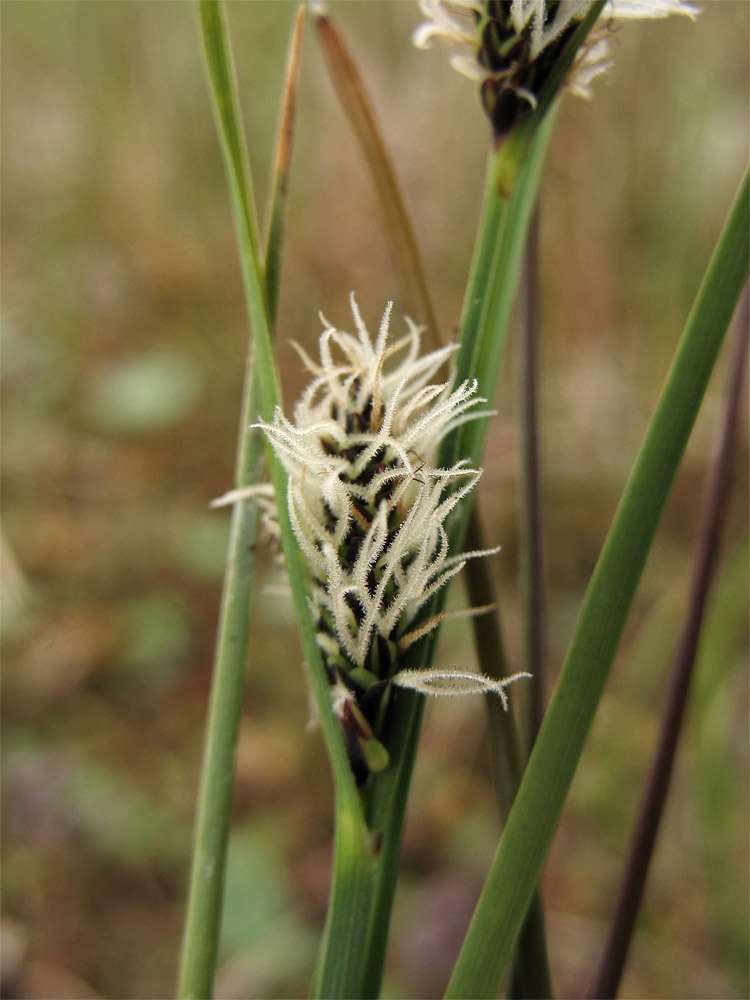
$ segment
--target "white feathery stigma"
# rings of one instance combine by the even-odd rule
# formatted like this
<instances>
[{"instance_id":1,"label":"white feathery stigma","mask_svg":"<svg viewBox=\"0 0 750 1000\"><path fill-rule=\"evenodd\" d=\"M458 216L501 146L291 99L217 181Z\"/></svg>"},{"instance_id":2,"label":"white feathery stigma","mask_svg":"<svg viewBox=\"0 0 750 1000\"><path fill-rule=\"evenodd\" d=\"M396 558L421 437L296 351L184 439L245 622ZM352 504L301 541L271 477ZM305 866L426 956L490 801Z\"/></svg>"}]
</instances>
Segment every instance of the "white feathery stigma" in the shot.
<instances>
[{"instance_id":1,"label":"white feathery stigma","mask_svg":"<svg viewBox=\"0 0 750 1000\"><path fill-rule=\"evenodd\" d=\"M311 594L314 608L332 619L338 639L355 666L364 666L374 632L387 637L410 623L432 594L463 564L449 558L444 522L451 510L473 488L482 472L460 462L448 469L437 469L433 464L442 437L465 421L480 416L475 382L466 382L452 391L449 382L434 384L429 381L456 350L450 345L420 357L420 329L407 317L407 334L389 347L387 340L391 306L386 310L374 344L351 297L356 334L338 330L326 322L320 338L320 363L315 363L298 348L313 378L294 409L291 421L277 408L273 423L261 425L288 471L288 509L293 528L316 584ZM341 546L348 541L350 553L342 559Z\"/></svg>"},{"instance_id":2,"label":"white feathery stigma","mask_svg":"<svg viewBox=\"0 0 750 1000\"><path fill-rule=\"evenodd\" d=\"M413 42L417 48L428 48L436 40L452 48L451 63L462 74L480 82L490 78L498 79L512 77L513 70L509 67L489 69L478 57L483 27L493 16L492 3L479 0L418 0L420 11L427 20L414 29ZM591 97L590 84L612 66L611 36L607 28L615 21L663 18L675 14L685 15L694 20L700 11L699 7L685 0L608 0L588 40L582 47L564 86L574 94L587 98ZM535 60L559 39L572 23L581 21L589 11L593 0L559 0L550 12L548 0L512 0L510 7L510 23L517 34L530 40L529 59Z\"/></svg>"},{"instance_id":3,"label":"white feathery stigma","mask_svg":"<svg viewBox=\"0 0 750 1000\"><path fill-rule=\"evenodd\" d=\"M384 765L387 755L376 739L378 711L372 707L389 681L415 688L411 672L400 673L402 652L437 625L443 615L425 619L424 607L436 592L471 559L489 552L450 554L445 522L453 509L475 486L482 472L461 461L446 469L434 465L442 438L464 422L487 414L473 380L452 388L450 381L432 381L456 350L453 345L420 355L420 329L407 317L405 335L389 341L390 303L374 339L370 336L352 294L353 333L337 329L321 316L324 328L319 340L319 361L313 361L300 346L296 349L313 377L294 408L291 420L278 408L271 423L260 424L288 473L287 505L291 524L308 567L310 602L330 679L334 710L342 722L353 767L360 756L364 761L362 775ZM505 701L504 686L478 677L473 687L461 677L455 693L494 689ZM430 684L428 670L419 678L420 690L444 693L449 685L445 671Z\"/></svg>"}]
</instances>

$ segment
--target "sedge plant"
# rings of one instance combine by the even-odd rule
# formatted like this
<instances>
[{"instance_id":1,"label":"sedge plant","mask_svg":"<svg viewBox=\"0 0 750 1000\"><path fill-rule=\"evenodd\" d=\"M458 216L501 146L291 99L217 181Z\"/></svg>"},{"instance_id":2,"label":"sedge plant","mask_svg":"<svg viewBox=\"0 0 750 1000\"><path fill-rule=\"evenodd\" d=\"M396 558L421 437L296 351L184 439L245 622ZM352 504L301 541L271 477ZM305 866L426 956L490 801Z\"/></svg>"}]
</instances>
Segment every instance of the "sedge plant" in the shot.
<instances>
[{"instance_id":1,"label":"sedge plant","mask_svg":"<svg viewBox=\"0 0 750 1000\"><path fill-rule=\"evenodd\" d=\"M613 18L698 13L692 4L671 0L632 2L573 0L419 0L426 21L414 34L417 47L447 42L454 66L475 81L488 122L489 157L481 218L456 343L438 346L435 315L403 201L353 66L342 54L325 12L315 12L351 117L379 188L397 265L434 346L425 350L420 325L386 307L378 326L364 321L353 293L349 329L341 329L323 317L317 356L298 348L310 380L294 407L284 406L272 343L283 245L283 213L300 21L292 51L280 146L287 154L275 171L265 252L261 245L224 8L215 0L198 3L207 71L231 197L251 333L235 487L224 500L232 506L232 528L180 971L180 996L211 996L216 968L234 753L248 640L255 532L261 507L280 541L319 725L328 752L335 786L335 838L328 914L311 990L314 997L377 997L381 988L404 818L426 696L487 694L505 818L503 834L445 995L459 997L497 996L514 965L513 989L525 997L552 993L548 975L530 977L527 970L546 965L543 922L537 889L540 873L611 667L644 564L748 268L748 180L743 180L692 309L667 379L587 592L567 658L540 726L541 695L523 741L507 711L507 687L536 683L527 670L504 669L500 620L481 563L495 551L472 519L472 494L480 478L485 436L556 106L564 89L584 96L612 61ZM481 673L441 661L436 645L450 581L462 571L469 575L470 616L490 616L478 628ZM494 637L495 663L488 663L485 635ZM267 485L260 481L262 448L268 470Z\"/></svg>"}]
</instances>

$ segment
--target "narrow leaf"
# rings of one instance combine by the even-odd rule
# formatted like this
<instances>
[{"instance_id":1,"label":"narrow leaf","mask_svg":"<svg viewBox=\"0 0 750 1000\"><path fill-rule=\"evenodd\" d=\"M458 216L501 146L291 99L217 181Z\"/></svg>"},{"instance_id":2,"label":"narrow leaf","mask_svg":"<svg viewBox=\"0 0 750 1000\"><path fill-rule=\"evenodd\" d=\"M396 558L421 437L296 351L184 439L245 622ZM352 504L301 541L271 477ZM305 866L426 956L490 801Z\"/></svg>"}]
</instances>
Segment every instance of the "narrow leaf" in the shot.
<instances>
[{"instance_id":1,"label":"narrow leaf","mask_svg":"<svg viewBox=\"0 0 750 1000\"><path fill-rule=\"evenodd\" d=\"M618 893L613 916L591 996L595 998L615 998L618 988L645 888L646 880L670 783L708 597L719 550L719 537L730 491L732 446L739 412L743 378L748 347L748 298L746 289L744 308L739 316L727 380L724 406L700 520L686 619L673 659L659 740L653 760Z\"/></svg>"},{"instance_id":2,"label":"narrow leaf","mask_svg":"<svg viewBox=\"0 0 750 1000\"><path fill-rule=\"evenodd\" d=\"M191 876L191 890L181 956L179 996L211 996L217 952L231 788L232 765L247 645L247 621L252 573L243 557L235 568L230 567L228 578L238 583L226 586L217 657L233 656L232 676L214 687L207 748L196 825L196 845ZM266 280L260 261L256 219L248 159L239 110L224 13L217 0L200 0L199 12L206 65L228 179L235 226L239 245L242 276L257 362L257 372L247 371L241 433L238 449L238 487L248 486L256 466L257 437L250 430L250 411L254 411L253 386L259 389L261 416L271 421L275 406L281 402L280 384L273 353ZM339 806L350 816L349 838L357 847L351 853L350 885L366 885L371 878L372 862L362 812L340 731L332 713L327 682L307 602L305 576L298 547L287 515L285 470L271 449L266 450L276 497L284 553L304 652L335 779ZM245 499L234 506L229 551L236 556L254 533L255 504ZM356 892L339 914L344 924L354 918L358 904ZM211 850L205 850L208 837Z\"/></svg>"},{"instance_id":3,"label":"narrow leaf","mask_svg":"<svg viewBox=\"0 0 750 1000\"><path fill-rule=\"evenodd\" d=\"M525 731L527 756L536 737L544 712L545 647L546 643L546 608L544 578L540 455L538 422L537 305L537 289L539 210L538 205L531 222L525 251L518 325L520 460L519 487L519 520L523 637L523 668L533 676L525 703Z\"/></svg>"},{"instance_id":4,"label":"narrow leaf","mask_svg":"<svg viewBox=\"0 0 750 1000\"><path fill-rule=\"evenodd\" d=\"M250 172L239 113L235 82L230 59L226 25L222 9L216 0L200 0L199 6L207 61L232 199L247 306L255 342L262 418L270 423L276 406L281 404L280 382L274 356L266 299L265 280L259 257L257 230L250 192ZM331 756L336 779L357 798L341 734L331 712L328 686L307 602L305 573L299 548L286 513L286 473L272 448L267 447L267 457L276 496L285 562L294 600L295 611L313 688L319 706L321 726Z\"/></svg>"},{"instance_id":5,"label":"narrow leaf","mask_svg":"<svg viewBox=\"0 0 750 1000\"><path fill-rule=\"evenodd\" d=\"M327 12L320 6L315 9L315 26L333 85L354 132L373 180L384 219L387 238L394 260L397 279L401 284L406 310L414 321L426 325L429 336L436 345L440 344L439 328L429 294L416 239L392 163L380 131L370 99L367 94L361 74L340 30Z\"/></svg>"},{"instance_id":6,"label":"narrow leaf","mask_svg":"<svg viewBox=\"0 0 750 1000\"><path fill-rule=\"evenodd\" d=\"M696 298L648 432L632 472L590 584L567 657L446 993L451 997L494 997L501 987L521 925L557 824L614 657L649 549L746 274L750 253L747 220L750 209L750 188L746 174Z\"/></svg>"},{"instance_id":7,"label":"narrow leaf","mask_svg":"<svg viewBox=\"0 0 750 1000\"><path fill-rule=\"evenodd\" d=\"M273 322L277 312L280 282L282 236L284 212L288 189L294 130L305 7L301 3L297 10L290 40L280 118L278 127L267 216L264 267L269 315Z\"/></svg>"}]
</instances>

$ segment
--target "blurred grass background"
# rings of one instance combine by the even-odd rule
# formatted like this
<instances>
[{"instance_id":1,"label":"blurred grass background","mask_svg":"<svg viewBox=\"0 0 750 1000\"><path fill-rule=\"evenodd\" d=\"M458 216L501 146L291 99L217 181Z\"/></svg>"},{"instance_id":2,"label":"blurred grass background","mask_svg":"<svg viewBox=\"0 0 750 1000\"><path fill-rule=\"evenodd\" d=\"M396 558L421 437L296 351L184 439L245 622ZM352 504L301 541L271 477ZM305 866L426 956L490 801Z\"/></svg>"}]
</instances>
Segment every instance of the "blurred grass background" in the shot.
<instances>
[{"instance_id":1,"label":"blurred grass background","mask_svg":"<svg viewBox=\"0 0 750 1000\"><path fill-rule=\"evenodd\" d=\"M3 996L34 998L168 996L173 989L228 516L206 504L231 486L247 325L224 177L204 80L195 12L190 3L26 3L3 3L2 59L3 715ZM614 71L589 105L566 97L547 164L541 211L541 328L544 477L553 672L561 662L585 587L690 305L748 154L748 3L713 0L694 26L685 18L622 28ZM675 783L622 996L747 997L748 845L747 643L747 416L744 412L720 570ZM259 591L240 743L219 997L299 996L307 990L326 903L331 833L331 787L320 738L306 731L307 697L289 605L273 591ZM646 573L626 637L546 869L551 958L558 995L581 995L597 958L645 769L653 749L667 663L680 621L722 374L718 374L699 420ZM408 36L420 17L415 3L331 4L357 51L413 214L445 336L455 332L480 201L488 132L469 82L455 75L441 53L414 51ZM480 700L429 705L407 824L386 995L432 997L441 992L499 835ZM279 355L288 402L305 381L289 338L315 351L319 311L346 329L350 288L372 328L397 288L368 179L309 30L305 44L279 323ZM259 203L263 206L292 3L231 3L230 20ZM515 386L512 350L497 401L479 498L491 540L504 546L495 563L511 653L518 654ZM446 627L440 655L443 662L466 662L469 631ZM269 555L263 580L279 582Z\"/></svg>"}]
</instances>

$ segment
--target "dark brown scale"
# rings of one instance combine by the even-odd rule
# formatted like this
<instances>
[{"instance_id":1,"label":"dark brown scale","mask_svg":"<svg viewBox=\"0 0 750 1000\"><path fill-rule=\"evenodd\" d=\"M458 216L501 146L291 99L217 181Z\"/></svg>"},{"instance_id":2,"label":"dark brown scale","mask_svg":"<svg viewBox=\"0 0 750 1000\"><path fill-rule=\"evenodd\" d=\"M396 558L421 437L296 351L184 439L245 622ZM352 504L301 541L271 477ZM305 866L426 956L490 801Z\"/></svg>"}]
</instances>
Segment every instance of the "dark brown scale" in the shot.
<instances>
[{"instance_id":1,"label":"dark brown scale","mask_svg":"<svg viewBox=\"0 0 750 1000\"><path fill-rule=\"evenodd\" d=\"M507 65L520 64L527 61L530 56L530 43L528 39L520 37L507 39L504 45L501 54Z\"/></svg>"},{"instance_id":2,"label":"dark brown scale","mask_svg":"<svg viewBox=\"0 0 750 1000\"><path fill-rule=\"evenodd\" d=\"M381 472L387 470L389 467L387 463L380 461L366 467L358 477L356 482L360 485L365 486L369 485L373 478Z\"/></svg>"},{"instance_id":3,"label":"dark brown scale","mask_svg":"<svg viewBox=\"0 0 750 1000\"><path fill-rule=\"evenodd\" d=\"M519 35L514 26L511 14L511 4L505 0L485 0L485 17L477 16L481 25L476 54L478 63L487 70L489 76L481 83L480 90L482 104L491 122L494 140L497 147L516 124L532 110L530 102L520 91L527 91L538 95L569 39L577 27L575 22L570 23L559 37L542 51L534 60L531 56L531 45L528 27ZM546 3L545 22L549 23L554 17L558 4L557 0Z\"/></svg>"},{"instance_id":4,"label":"dark brown scale","mask_svg":"<svg viewBox=\"0 0 750 1000\"><path fill-rule=\"evenodd\" d=\"M347 605L352 612L358 625L360 625L363 619L364 615L362 608L356 598L352 593L348 592L344 598Z\"/></svg>"},{"instance_id":5,"label":"dark brown scale","mask_svg":"<svg viewBox=\"0 0 750 1000\"><path fill-rule=\"evenodd\" d=\"M374 402L372 394L368 398L362 410L361 416L363 423L363 429L366 430L370 429L373 408Z\"/></svg>"},{"instance_id":6,"label":"dark brown scale","mask_svg":"<svg viewBox=\"0 0 750 1000\"><path fill-rule=\"evenodd\" d=\"M511 14L512 0L487 0L486 5L487 12L489 16L501 20L505 23L510 22Z\"/></svg>"},{"instance_id":7,"label":"dark brown scale","mask_svg":"<svg viewBox=\"0 0 750 1000\"><path fill-rule=\"evenodd\" d=\"M499 86L494 80L488 79L481 84L481 98L483 106L490 119L494 135L502 137L511 131L514 125L528 107L528 102L519 97L510 86Z\"/></svg>"},{"instance_id":8,"label":"dark brown scale","mask_svg":"<svg viewBox=\"0 0 750 1000\"><path fill-rule=\"evenodd\" d=\"M382 485L376 493L374 502L376 507L379 507L382 502L391 500L396 484L396 480L389 480Z\"/></svg>"},{"instance_id":9,"label":"dark brown scale","mask_svg":"<svg viewBox=\"0 0 750 1000\"><path fill-rule=\"evenodd\" d=\"M375 637L375 643L377 646L379 669L373 671L381 677L388 678L393 671L394 666L391 651L391 647L388 641L382 634L378 632ZM374 661L374 656L370 658Z\"/></svg>"},{"instance_id":10,"label":"dark brown scale","mask_svg":"<svg viewBox=\"0 0 750 1000\"><path fill-rule=\"evenodd\" d=\"M364 693L359 701L359 706L369 723L374 726L383 697L387 693L390 681L386 679L371 685Z\"/></svg>"},{"instance_id":11,"label":"dark brown scale","mask_svg":"<svg viewBox=\"0 0 750 1000\"><path fill-rule=\"evenodd\" d=\"M348 448L344 449L341 453L352 466L365 450L366 446L362 443L357 445L353 445Z\"/></svg>"},{"instance_id":12,"label":"dark brown scale","mask_svg":"<svg viewBox=\"0 0 750 1000\"><path fill-rule=\"evenodd\" d=\"M321 437L320 440L321 445L326 454L331 455L337 455L339 451L338 445L331 437Z\"/></svg>"},{"instance_id":13,"label":"dark brown scale","mask_svg":"<svg viewBox=\"0 0 750 1000\"><path fill-rule=\"evenodd\" d=\"M384 546L384 551L387 551L389 549L399 530L400 526L388 532Z\"/></svg>"},{"instance_id":14,"label":"dark brown scale","mask_svg":"<svg viewBox=\"0 0 750 1000\"><path fill-rule=\"evenodd\" d=\"M354 778L358 787L362 785L369 775L369 770L356 733L350 728L342 722L342 727L347 754Z\"/></svg>"},{"instance_id":15,"label":"dark brown scale","mask_svg":"<svg viewBox=\"0 0 750 1000\"><path fill-rule=\"evenodd\" d=\"M406 572L413 562L415 558L415 553L409 553L401 562L402 571Z\"/></svg>"},{"instance_id":16,"label":"dark brown scale","mask_svg":"<svg viewBox=\"0 0 750 1000\"><path fill-rule=\"evenodd\" d=\"M363 535L351 534L344 540L339 551L344 561L350 565L354 565L358 556L364 537Z\"/></svg>"},{"instance_id":17,"label":"dark brown scale","mask_svg":"<svg viewBox=\"0 0 750 1000\"><path fill-rule=\"evenodd\" d=\"M347 670L337 663L334 669L337 678L357 700L363 695L365 688L361 685L356 683L350 676Z\"/></svg>"},{"instance_id":18,"label":"dark brown scale","mask_svg":"<svg viewBox=\"0 0 750 1000\"><path fill-rule=\"evenodd\" d=\"M357 482L363 485L368 485L376 474L389 467L389 463L385 463L385 448L379 448L372 457L369 463L358 476Z\"/></svg>"},{"instance_id":19,"label":"dark brown scale","mask_svg":"<svg viewBox=\"0 0 750 1000\"><path fill-rule=\"evenodd\" d=\"M362 738L367 739L372 737L372 732L363 726L351 706L351 702L345 699L343 707L343 722L345 726Z\"/></svg>"},{"instance_id":20,"label":"dark brown scale","mask_svg":"<svg viewBox=\"0 0 750 1000\"><path fill-rule=\"evenodd\" d=\"M351 502L353 506L361 516L365 522L369 523L372 518L372 513L368 508L361 500L352 498ZM361 530L361 526L355 518L355 525Z\"/></svg>"},{"instance_id":21,"label":"dark brown scale","mask_svg":"<svg viewBox=\"0 0 750 1000\"><path fill-rule=\"evenodd\" d=\"M503 35L503 26L496 20L492 19L487 21L482 31L481 40L477 56L480 65L494 73L496 73L508 68L508 64L501 51L505 39Z\"/></svg>"}]
</instances>

